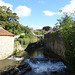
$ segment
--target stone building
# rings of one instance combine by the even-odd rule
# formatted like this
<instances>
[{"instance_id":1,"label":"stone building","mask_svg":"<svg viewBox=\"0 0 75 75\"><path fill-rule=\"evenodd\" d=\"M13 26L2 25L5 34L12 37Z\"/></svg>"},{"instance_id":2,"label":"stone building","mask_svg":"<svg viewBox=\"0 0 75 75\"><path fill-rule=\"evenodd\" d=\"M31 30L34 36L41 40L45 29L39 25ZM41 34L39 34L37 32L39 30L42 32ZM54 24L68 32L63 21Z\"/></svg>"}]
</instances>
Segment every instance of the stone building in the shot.
<instances>
[{"instance_id":1,"label":"stone building","mask_svg":"<svg viewBox=\"0 0 75 75\"><path fill-rule=\"evenodd\" d=\"M11 33L1 27L1 24L0 26L0 60L4 59L11 55L13 53L14 47L14 34Z\"/></svg>"}]
</instances>

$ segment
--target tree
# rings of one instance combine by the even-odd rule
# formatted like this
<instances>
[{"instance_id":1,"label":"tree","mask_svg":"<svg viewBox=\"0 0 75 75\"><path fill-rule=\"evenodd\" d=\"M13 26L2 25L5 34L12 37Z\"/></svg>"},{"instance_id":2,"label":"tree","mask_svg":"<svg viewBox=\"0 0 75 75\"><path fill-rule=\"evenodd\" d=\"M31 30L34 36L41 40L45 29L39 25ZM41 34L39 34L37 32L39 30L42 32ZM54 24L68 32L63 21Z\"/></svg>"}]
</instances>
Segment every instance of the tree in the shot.
<instances>
[{"instance_id":1,"label":"tree","mask_svg":"<svg viewBox=\"0 0 75 75\"><path fill-rule=\"evenodd\" d=\"M46 26L42 28L44 29L43 30L47 31L51 29L51 27L50 26Z\"/></svg>"},{"instance_id":2,"label":"tree","mask_svg":"<svg viewBox=\"0 0 75 75\"><path fill-rule=\"evenodd\" d=\"M0 18L1 16L0 21L13 21L11 22L16 21L14 22L18 21L19 18L16 13L12 13L12 9L11 11L9 7L8 8L5 6L0 6Z\"/></svg>"},{"instance_id":3,"label":"tree","mask_svg":"<svg viewBox=\"0 0 75 75\"><path fill-rule=\"evenodd\" d=\"M3 28L13 33L14 34L27 33L31 32L30 31L30 29L25 27L20 24L18 20L19 20L19 18L16 13L13 13L11 9L10 11L10 8L5 6L0 6L0 26L1 24Z\"/></svg>"},{"instance_id":4,"label":"tree","mask_svg":"<svg viewBox=\"0 0 75 75\"><path fill-rule=\"evenodd\" d=\"M65 54L66 56L66 61L67 61L69 65L67 66L70 66L70 69L75 71L75 22L73 17L68 15L67 13L66 15L59 20L60 26L59 26L61 34L62 33L64 41L64 44L66 48Z\"/></svg>"},{"instance_id":5,"label":"tree","mask_svg":"<svg viewBox=\"0 0 75 75\"><path fill-rule=\"evenodd\" d=\"M60 25L60 29L62 26L63 28L70 27L74 21L73 21L71 16L65 15L64 18L63 16L61 20L59 20Z\"/></svg>"}]
</instances>

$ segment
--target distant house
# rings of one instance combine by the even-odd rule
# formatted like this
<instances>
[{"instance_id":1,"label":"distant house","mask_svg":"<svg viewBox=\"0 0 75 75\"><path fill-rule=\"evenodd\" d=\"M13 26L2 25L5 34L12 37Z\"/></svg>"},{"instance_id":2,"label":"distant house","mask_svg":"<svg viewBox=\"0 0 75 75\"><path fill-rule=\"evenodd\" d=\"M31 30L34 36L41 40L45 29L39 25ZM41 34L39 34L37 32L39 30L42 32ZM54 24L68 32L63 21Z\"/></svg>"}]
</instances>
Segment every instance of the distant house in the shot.
<instances>
[{"instance_id":1,"label":"distant house","mask_svg":"<svg viewBox=\"0 0 75 75\"><path fill-rule=\"evenodd\" d=\"M11 33L1 27L1 24L0 26L0 60L4 59L11 55L13 53L14 47L14 34Z\"/></svg>"}]
</instances>

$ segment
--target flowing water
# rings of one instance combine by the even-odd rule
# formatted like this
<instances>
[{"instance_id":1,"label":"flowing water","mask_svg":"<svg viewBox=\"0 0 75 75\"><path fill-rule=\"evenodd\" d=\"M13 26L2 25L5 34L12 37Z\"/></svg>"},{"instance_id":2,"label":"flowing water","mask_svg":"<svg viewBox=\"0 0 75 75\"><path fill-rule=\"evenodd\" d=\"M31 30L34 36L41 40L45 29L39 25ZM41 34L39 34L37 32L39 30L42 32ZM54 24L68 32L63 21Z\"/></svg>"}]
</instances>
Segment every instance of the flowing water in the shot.
<instances>
[{"instance_id":1,"label":"flowing water","mask_svg":"<svg viewBox=\"0 0 75 75\"><path fill-rule=\"evenodd\" d=\"M41 49L34 50L36 51L31 51L31 52L27 54L29 54L29 58L25 59L22 57L21 58L17 57L13 57L13 56L7 59L0 61L0 69L3 68L5 68L7 66L11 65L11 66L15 64L18 64L16 65L20 64L18 62L21 60L23 60L23 64L25 62L29 64L32 69L32 70L24 74L25 75L69 75L66 71L67 67L62 61L60 58L51 58L53 57L49 58L45 58L44 54L43 53L43 49L39 48Z\"/></svg>"},{"instance_id":2,"label":"flowing water","mask_svg":"<svg viewBox=\"0 0 75 75\"><path fill-rule=\"evenodd\" d=\"M64 65L64 63L60 60L62 59L52 58L45 58L41 49L37 50L34 50L36 51L29 53L30 58L28 59L26 59L23 61L29 63L30 67L31 65L32 70L24 75L68 75L65 70L66 69L67 69L66 65Z\"/></svg>"}]
</instances>

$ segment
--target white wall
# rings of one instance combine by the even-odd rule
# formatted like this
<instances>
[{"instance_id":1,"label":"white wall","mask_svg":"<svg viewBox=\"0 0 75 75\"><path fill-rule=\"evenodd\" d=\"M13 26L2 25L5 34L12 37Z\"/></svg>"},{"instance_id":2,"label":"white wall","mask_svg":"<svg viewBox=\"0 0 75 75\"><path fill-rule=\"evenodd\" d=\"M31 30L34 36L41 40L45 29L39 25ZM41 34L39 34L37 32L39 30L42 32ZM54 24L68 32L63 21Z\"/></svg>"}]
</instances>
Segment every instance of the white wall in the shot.
<instances>
[{"instance_id":1,"label":"white wall","mask_svg":"<svg viewBox=\"0 0 75 75\"><path fill-rule=\"evenodd\" d=\"M13 53L14 49L14 37L12 36L0 36L0 60L7 58L7 57Z\"/></svg>"}]
</instances>

